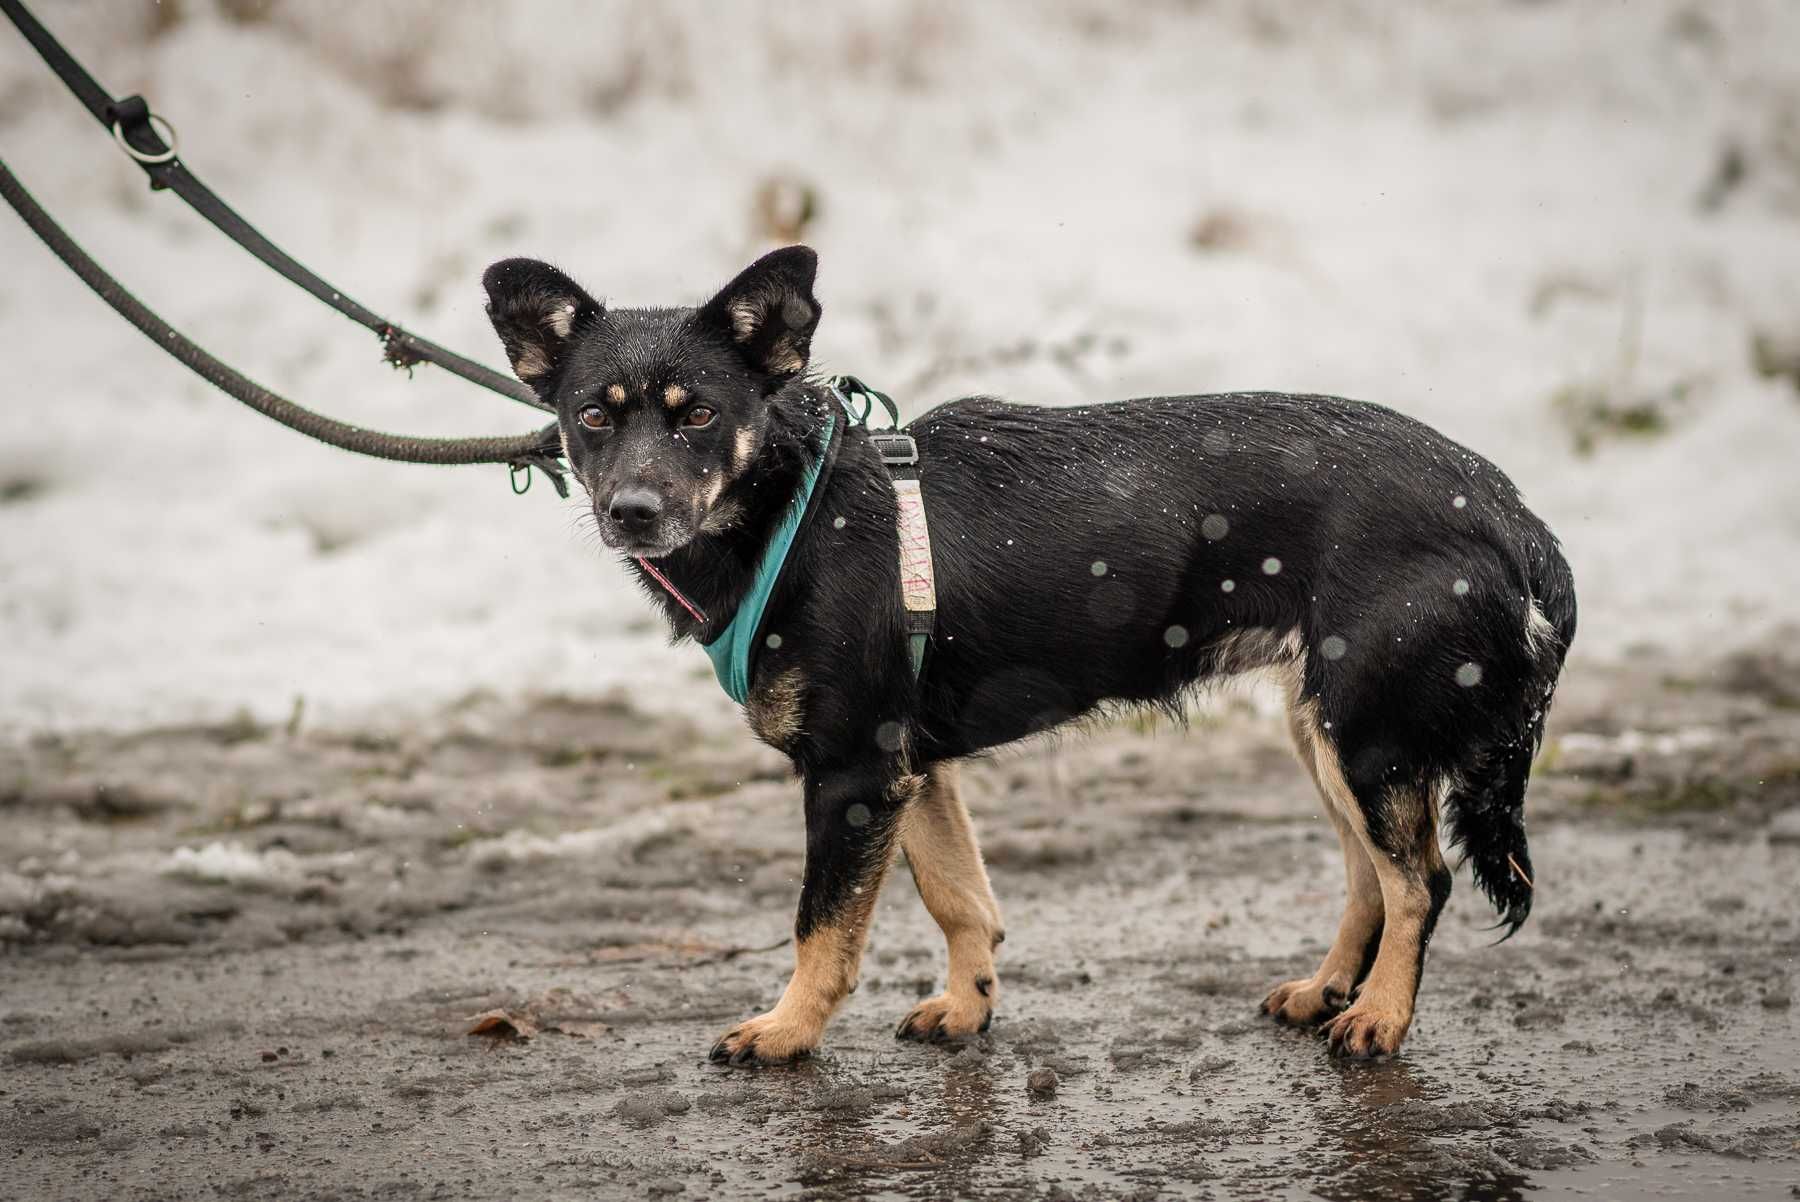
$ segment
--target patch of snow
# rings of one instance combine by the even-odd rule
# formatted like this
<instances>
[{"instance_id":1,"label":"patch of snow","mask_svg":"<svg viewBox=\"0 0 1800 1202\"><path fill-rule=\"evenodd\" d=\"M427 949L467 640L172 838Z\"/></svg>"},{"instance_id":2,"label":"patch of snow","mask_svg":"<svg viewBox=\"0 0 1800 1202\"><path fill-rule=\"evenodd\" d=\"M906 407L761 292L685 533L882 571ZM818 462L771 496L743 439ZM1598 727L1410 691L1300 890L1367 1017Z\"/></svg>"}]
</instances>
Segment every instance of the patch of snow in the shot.
<instances>
[{"instance_id":1,"label":"patch of snow","mask_svg":"<svg viewBox=\"0 0 1800 1202\"><path fill-rule=\"evenodd\" d=\"M1602 735L1585 732L1571 732L1561 735L1557 741L1560 749L1567 753L1629 755L1649 754L1668 757L1710 746L1718 742L1720 733L1712 729L1695 727L1666 732L1649 732L1637 730L1627 730L1615 735Z\"/></svg>"},{"instance_id":2,"label":"patch of snow","mask_svg":"<svg viewBox=\"0 0 1800 1202\"><path fill-rule=\"evenodd\" d=\"M528 864L570 857L588 859L601 854L634 847L675 827L675 819L667 813L656 811L630 817L607 826L566 832L552 836L541 836L516 828L497 837L472 841L467 848L468 863L480 867L496 867L513 864Z\"/></svg>"},{"instance_id":3,"label":"patch of snow","mask_svg":"<svg viewBox=\"0 0 1800 1202\"><path fill-rule=\"evenodd\" d=\"M163 13L73 0L39 12L115 93L140 90L180 129L185 160L270 237L368 305L444 344L503 367L478 284L484 265L514 253L550 257L615 304L681 303L703 298L767 245L753 218L766 180L814 187L823 317L815 365L857 373L900 398L908 417L967 391L1054 405L1145 394L1270 388L1361 396L1417 415L1500 463L1567 543L1582 602L1576 659L1625 657L1641 646L1712 652L1790 620L1800 583L1800 407L1792 384L1755 373L1751 330L1800 322L1800 162L1784 124L1800 106L1800 7L1790 3L1575 5L1246 2L1200 6L850 4L826 6L290 4L243 22L198 4ZM174 364L92 297L15 219L0 213L0 732L287 715L302 697L308 722L399 722L471 693L628 691L640 703L723 724L737 720L698 650L672 646L639 589L543 483L515 499L503 469L394 466L323 448L250 413ZM143 178L10 30L0 36L0 127L9 166L95 256L173 324L252 377L349 421L429 435L523 431L538 415L424 366L410 380L381 366L376 340L283 282ZM1665 430L1574 447L1567 404L1596 389L1621 403L1679 395ZM1715 205L1701 200L1731 144L1752 167Z\"/></svg>"},{"instance_id":4,"label":"patch of snow","mask_svg":"<svg viewBox=\"0 0 1800 1202\"><path fill-rule=\"evenodd\" d=\"M179 847L162 862L161 874L202 882L242 885L262 885L292 881L302 875L300 858L285 849L274 848L258 852L236 841L226 842L215 841L200 847Z\"/></svg>"}]
</instances>

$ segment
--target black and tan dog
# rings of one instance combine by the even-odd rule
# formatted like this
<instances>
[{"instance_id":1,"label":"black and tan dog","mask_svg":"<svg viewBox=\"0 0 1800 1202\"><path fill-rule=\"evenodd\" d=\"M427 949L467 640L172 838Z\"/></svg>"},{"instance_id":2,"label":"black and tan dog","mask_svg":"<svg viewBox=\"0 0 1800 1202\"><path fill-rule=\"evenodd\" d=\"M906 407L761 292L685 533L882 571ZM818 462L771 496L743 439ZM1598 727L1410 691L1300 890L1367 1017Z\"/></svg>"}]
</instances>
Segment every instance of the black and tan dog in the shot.
<instances>
[{"instance_id":1,"label":"black and tan dog","mask_svg":"<svg viewBox=\"0 0 1800 1202\"><path fill-rule=\"evenodd\" d=\"M1285 1023L1324 1025L1332 1049L1352 1056L1395 1052L1409 1028L1427 942L1452 886L1438 838L1440 813L1510 932L1524 921L1532 900L1522 801L1551 696L1576 624L1572 578L1555 539L1497 467L1421 424L1379 406L1326 397L1259 394L1158 398L1049 410L974 398L947 403L914 423L937 572L937 630L918 678L908 657L899 589L895 489L863 429L819 441L838 402L806 372L817 319L814 252L795 246L766 255L699 308L608 310L552 266L515 258L486 272L490 316L518 376L556 405L570 465L588 492L603 541L631 556L679 635L710 643L733 614L809 467L826 451L836 458L771 600L746 704L754 733L790 757L804 781L806 848L794 973L775 1008L726 1032L712 1051L718 1060L780 1062L814 1051L833 1012L855 985L875 897L899 849L948 943L948 988L901 1021L902 1038L958 1038L987 1028L1000 990L993 957L1003 925L957 785L956 761L1121 702L1176 708L1198 681L1268 667L1285 679L1293 740L1343 844L1349 900L1331 949L1313 976L1276 987L1262 1009Z\"/></svg>"}]
</instances>

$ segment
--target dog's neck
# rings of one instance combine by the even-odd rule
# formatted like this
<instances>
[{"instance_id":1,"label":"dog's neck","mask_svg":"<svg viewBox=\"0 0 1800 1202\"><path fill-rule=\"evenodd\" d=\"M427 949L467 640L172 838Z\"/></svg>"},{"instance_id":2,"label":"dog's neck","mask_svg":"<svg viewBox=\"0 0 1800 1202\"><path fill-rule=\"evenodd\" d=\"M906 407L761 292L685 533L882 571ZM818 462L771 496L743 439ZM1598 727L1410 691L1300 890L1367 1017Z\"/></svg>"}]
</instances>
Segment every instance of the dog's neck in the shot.
<instances>
[{"instance_id":1,"label":"dog's neck","mask_svg":"<svg viewBox=\"0 0 1800 1202\"><path fill-rule=\"evenodd\" d=\"M809 384L796 383L771 400L758 454L747 469L726 489L714 506L714 513L737 511L738 515L726 529L698 535L686 545L652 562L670 585L705 615L704 623L694 617L675 595L634 559L626 560L649 591L657 598L676 638L691 637L705 644L718 636L730 623L756 579L764 552L801 486L807 466L823 452L818 439L831 403L827 394Z\"/></svg>"}]
</instances>

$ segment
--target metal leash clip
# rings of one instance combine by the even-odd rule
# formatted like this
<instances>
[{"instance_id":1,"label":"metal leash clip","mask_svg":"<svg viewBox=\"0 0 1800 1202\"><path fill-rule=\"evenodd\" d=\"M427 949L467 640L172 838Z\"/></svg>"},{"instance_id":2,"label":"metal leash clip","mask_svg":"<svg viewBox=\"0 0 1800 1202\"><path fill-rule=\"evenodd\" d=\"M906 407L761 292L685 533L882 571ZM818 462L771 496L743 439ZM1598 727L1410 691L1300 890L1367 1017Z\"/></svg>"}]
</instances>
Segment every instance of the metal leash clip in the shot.
<instances>
[{"instance_id":1,"label":"metal leash clip","mask_svg":"<svg viewBox=\"0 0 1800 1202\"><path fill-rule=\"evenodd\" d=\"M110 125L114 140L125 153L141 164L154 165L170 162L177 157L178 135L174 126L165 118L150 110L141 97L133 96L109 106L115 116ZM128 118L135 124L140 121L167 147L161 152L144 152L132 145L125 135L124 124Z\"/></svg>"}]
</instances>

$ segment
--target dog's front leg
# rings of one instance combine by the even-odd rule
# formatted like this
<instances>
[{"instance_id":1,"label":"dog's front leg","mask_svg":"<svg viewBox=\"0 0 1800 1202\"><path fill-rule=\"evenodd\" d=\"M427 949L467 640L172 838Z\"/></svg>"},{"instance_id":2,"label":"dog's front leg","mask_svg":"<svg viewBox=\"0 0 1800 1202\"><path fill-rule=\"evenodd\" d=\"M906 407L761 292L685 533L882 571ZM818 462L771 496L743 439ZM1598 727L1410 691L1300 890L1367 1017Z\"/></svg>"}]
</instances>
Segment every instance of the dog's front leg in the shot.
<instances>
[{"instance_id":1,"label":"dog's front leg","mask_svg":"<svg viewBox=\"0 0 1800 1202\"><path fill-rule=\"evenodd\" d=\"M808 774L805 787L807 842L803 883L796 924L796 967L785 990L773 1010L742 1023L725 1034L712 1048L711 1058L736 1064L788 1062L815 1051L837 1005L855 988L870 916L894 854L899 814L924 783L919 776L896 776L873 767Z\"/></svg>"},{"instance_id":2,"label":"dog's front leg","mask_svg":"<svg viewBox=\"0 0 1800 1202\"><path fill-rule=\"evenodd\" d=\"M987 1030L998 1000L999 986L993 951L1004 938L1000 912L990 886L969 816L959 795L955 762L932 765L923 795L903 814L900 841L923 901L945 935L949 957L949 977L945 993L921 1001L899 1022L897 1038L930 1041L963 1038Z\"/></svg>"}]
</instances>

